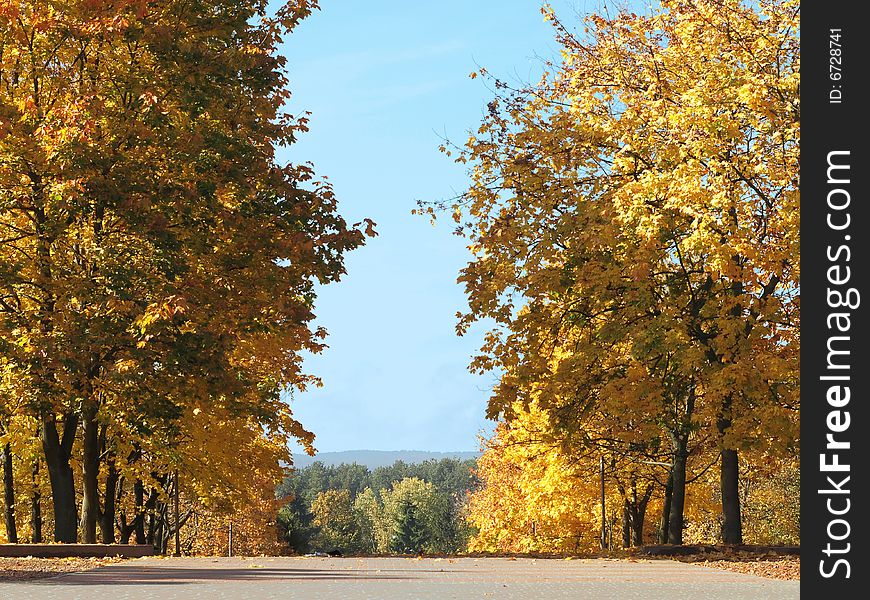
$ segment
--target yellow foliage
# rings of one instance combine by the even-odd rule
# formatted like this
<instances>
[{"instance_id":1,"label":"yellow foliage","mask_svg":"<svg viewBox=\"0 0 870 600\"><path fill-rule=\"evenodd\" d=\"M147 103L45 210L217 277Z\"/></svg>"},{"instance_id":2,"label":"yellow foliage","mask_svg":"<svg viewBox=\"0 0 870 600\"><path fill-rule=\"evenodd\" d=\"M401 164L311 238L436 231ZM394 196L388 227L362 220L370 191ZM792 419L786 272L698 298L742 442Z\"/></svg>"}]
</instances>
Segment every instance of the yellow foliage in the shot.
<instances>
[{"instance_id":1,"label":"yellow foliage","mask_svg":"<svg viewBox=\"0 0 870 600\"><path fill-rule=\"evenodd\" d=\"M548 9L544 16L554 24L563 59L532 85L516 90L496 80L495 89L508 90L493 100L476 135L469 138L459 162L471 164L469 189L450 207L475 257L458 277L468 294L469 310L458 320L460 334L476 321L495 323L470 367L476 371L498 371L499 380L489 401L488 416L503 419L512 428L534 404L540 438L572 458L596 445L637 458L649 453L686 455L699 466L722 453L794 452L798 444L799 374L799 4L794 0L752 3L741 0L663 1L647 14L590 15L581 34L574 34ZM558 457L555 449L542 448L530 461L504 459L505 483L515 501L495 513L517 537L508 544L528 545L529 535L521 532L533 519L513 506L529 495L521 474L531 471L539 481L547 478L546 456ZM482 543L499 547L499 533L481 521ZM704 511L703 491L693 490L687 500Z\"/></svg>"},{"instance_id":2,"label":"yellow foliage","mask_svg":"<svg viewBox=\"0 0 870 600\"><path fill-rule=\"evenodd\" d=\"M597 508L598 480L594 473L583 472L550 446L533 442L533 432L523 429L521 423L513 422L510 427L500 423L494 436L484 447L484 453L478 461L477 474L483 486L470 497L467 519L478 532L469 542L469 551L508 552L537 552L574 553L598 546Z\"/></svg>"},{"instance_id":3,"label":"yellow foliage","mask_svg":"<svg viewBox=\"0 0 870 600\"><path fill-rule=\"evenodd\" d=\"M376 234L370 219L351 226L340 216L332 189L307 166L277 163L275 150L306 130L308 118L285 115L282 106L289 95L279 41L318 5L315 0L292 0L267 14L261 1L187 3L171 0L117 2L24 0L0 5L0 376L0 428L11 427L19 463L26 466L35 436L42 437L44 467L51 463L71 486L51 482L58 541L76 542L77 510L81 512L81 541L95 541L100 507L116 496L128 518L138 510L129 494L136 480L156 495L148 514L165 507L169 474L178 469L194 503L219 515L241 510L251 481L273 482L292 438L313 452L313 436L293 416L280 394L318 382L301 367L304 353L322 351L325 331L313 325L315 286L337 280L344 274L343 255ZM23 472L16 489L26 490L28 479Z\"/></svg>"}]
</instances>

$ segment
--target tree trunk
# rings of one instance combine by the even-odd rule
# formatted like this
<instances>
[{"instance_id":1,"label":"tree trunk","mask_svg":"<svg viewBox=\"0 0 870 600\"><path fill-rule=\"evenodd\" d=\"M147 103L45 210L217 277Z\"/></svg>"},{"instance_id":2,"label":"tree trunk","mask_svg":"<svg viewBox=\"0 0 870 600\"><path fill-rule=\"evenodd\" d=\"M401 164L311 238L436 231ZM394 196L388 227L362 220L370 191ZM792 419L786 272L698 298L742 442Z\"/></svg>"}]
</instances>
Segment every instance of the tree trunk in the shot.
<instances>
[{"instance_id":1,"label":"tree trunk","mask_svg":"<svg viewBox=\"0 0 870 600\"><path fill-rule=\"evenodd\" d=\"M114 460L108 460L108 467L106 479L103 510L100 516L100 524L102 543L107 544L111 544L115 543L115 506L116 490L120 475L116 468Z\"/></svg>"},{"instance_id":2,"label":"tree trunk","mask_svg":"<svg viewBox=\"0 0 870 600\"><path fill-rule=\"evenodd\" d=\"M645 518L645 506L643 512L639 511L637 517L631 522L631 547L642 547L644 542L643 537L643 530Z\"/></svg>"},{"instance_id":3,"label":"tree trunk","mask_svg":"<svg viewBox=\"0 0 870 600\"><path fill-rule=\"evenodd\" d=\"M121 525L119 535L119 544L130 544L130 538L133 533L135 529L135 522L128 525L126 522L122 522Z\"/></svg>"},{"instance_id":4,"label":"tree trunk","mask_svg":"<svg viewBox=\"0 0 870 600\"><path fill-rule=\"evenodd\" d=\"M742 532L741 513L739 493L739 466L737 450L723 449L721 453L721 468L720 475L722 508L723 514L723 525L722 534L724 544L742 544Z\"/></svg>"},{"instance_id":5,"label":"tree trunk","mask_svg":"<svg viewBox=\"0 0 870 600\"><path fill-rule=\"evenodd\" d=\"M738 454L736 449L727 448L725 444L725 437L732 424L733 398L729 395L723 402L717 423L720 440L721 453L720 458L720 487L723 518L722 536L724 544L742 544L742 529L739 490L739 469Z\"/></svg>"},{"instance_id":6,"label":"tree trunk","mask_svg":"<svg viewBox=\"0 0 870 600\"><path fill-rule=\"evenodd\" d=\"M96 418L96 407L91 406L85 408L82 415L83 425L82 487L83 493L81 511L82 511L80 524L82 536L82 542L86 544L93 544L97 542L96 530L99 514L99 469L100 463L99 428Z\"/></svg>"},{"instance_id":7,"label":"tree trunk","mask_svg":"<svg viewBox=\"0 0 870 600\"><path fill-rule=\"evenodd\" d=\"M54 542L75 543L77 539L77 522L76 499L73 473L70 463L70 457L78 423L78 416L74 413L69 413L64 416L63 437L59 437L54 413L43 416L40 434L47 465L52 492L52 500L54 511Z\"/></svg>"},{"instance_id":8,"label":"tree trunk","mask_svg":"<svg viewBox=\"0 0 870 600\"><path fill-rule=\"evenodd\" d=\"M630 513L631 537L630 544L634 547L639 547L643 545L643 533L646 509L648 504L649 496L647 494Z\"/></svg>"},{"instance_id":9,"label":"tree trunk","mask_svg":"<svg viewBox=\"0 0 870 600\"><path fill-rule=\"evenodd\" d=\"M160 552L160 540L162 533L162 516L163 506L159 499L159 490L163 487L164 479L155 473L152 473L152 479L158 482L161 486L161 488L155 487L151 487L146 505L148 520L148 526L146 538L148 544L154 545L155 552Z\"/></svg>"},{"instance_id":10,"label":"tree trunk","mask_svg":"<svg viewBox=\"0 0 870 600\"><path fill-rule=\"evenodd\" d=\"M638 547L643 545L643 530L647 506L653 490L652 484L648 485L642 495L638 495L636 481L632 481L630 488L626 490L620 487L620 491L623 495L624 499L622 517L623 548Z\"/></svg>"},{"instance_id":11,"label":"tree trunk","mask_svg":"<svg viewBox=\"0 0 870 600\"><path fill-rule=\"evenodd\" d=\"M144 499L144 486L141 480L137 478L134 484L134 494L136 510L135 521L135 538L137 544L145 544L146 542L144 523L145 512Z\"/></svg>"},{"instance_id":12,"label":"tree trunk","mask_svg":"<svg viewBox=\"0 0 870 600\"><path fill-rule=\"evenodd\" d=\"M13 464L13 457L10 444L6 443L3 447L2 451L4 494L4 511L7 539L8 543L18 543L18 539L15 515L15 498Z\"/></svg>"},{"instance_id":13,"label":"tree trunk","mask_svg":"<svg viewBox=\"0 0 870 600\"><path fill-rule=\"evenodd\" d=\"M670 432L673 451L672 466L669 484L671 488L670 507L667 523L667 544L682 545L683 539L686 484L687 474L688 448L696 399L696 391L694 379L692 379L686 393L684 411Z\"/></svg>"},{"instance_id":14,"label":"tree trunk","mask_svg":"<svg viewBox=\"0 0 870 600\"><path fill-rule=\"evenodd\" d=\"M622 544L623 548L627 548L631 547L631 524L628 501L624 502L622 513Z\"/></svg>"},{"instance_id":15,"label":"tree trunk","mask_svg":"<svg viewBox=\"0 0 870 600\"><path fill-rule=\"evenodd\" d=\"M687 458L686 445L686 439L677 439L677 448L673 456L672 476L672 492L668 528L668 543L678 545L683 544L683 532Z\"/></svg>"},{"instance_id":16,"label":"tree trunk","mask_svg":"<svg viewBox=\"0 0 870 600\"><path fill-rule=\"evenodd\" d=\"M39 487L38 477L39 473L39 459L34 459L32 467L32 484L31 507L31 527L32 533L31 542L37 544L43 542L42 531L41 494Z\"/></svg>"},{"instance_id":17,"label":"tree trunk","mask_svg":"<svg viewBox=\"0 0 870 600\"><path fill-rule=\"evenodd\" d=\"M672 498L673 482L673 471L672 469L665 485L663 504L660 521L659 534L659 543L664 544L668 543L669 523Z\"/></svg>"},{"instance_id":18,"label":"tree trunk","mask_svg":"<svg viewBox=\"0 0 870 600\"><path fill-rule=\"evenodd\" d=\"M148 523L146 539L146 543L151 545L155 547L155 551L157 549L155 541L156 527L156 517L153 511L152 511L147 514L148 519Z\"/></svg>"},{"instance_id":19,"label":"tree trunk","mask_svg":"<svg viewBox=\"0 0 870 600\"><path fill-rule=\"evenodd\" d=\"M163 502L158 502L156 510L156 520L157 518L155 533L155 552L162 555L166 555L166 546L169 535L167 524L167 504Z\"/></svg>"}]
</instances>

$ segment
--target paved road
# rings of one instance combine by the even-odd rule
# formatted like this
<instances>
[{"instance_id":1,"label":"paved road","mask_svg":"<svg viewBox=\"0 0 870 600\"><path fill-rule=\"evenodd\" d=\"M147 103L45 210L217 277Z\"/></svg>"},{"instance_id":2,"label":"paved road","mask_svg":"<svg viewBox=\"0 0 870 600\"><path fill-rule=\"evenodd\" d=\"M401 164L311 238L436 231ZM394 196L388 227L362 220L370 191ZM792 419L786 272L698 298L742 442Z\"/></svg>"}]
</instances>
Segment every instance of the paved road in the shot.
<instances>
[{"instance_id":1,"label":"paved road","mask_svg":"<svg viewBox=\"0 0 870 600\"><path fill-rule=\"evenodd\" d=\"M772 580L671 561L634 562L607 560L486 559L324 558L150 558L131 560L82 573L69 574L33 582L0 584L0 600L274 600L297 599L330 600L430 599L435 600L522 600L564 598L590 600L714 600L775 600L799 598L799 582Z\"/></svg>"}]
</instances>

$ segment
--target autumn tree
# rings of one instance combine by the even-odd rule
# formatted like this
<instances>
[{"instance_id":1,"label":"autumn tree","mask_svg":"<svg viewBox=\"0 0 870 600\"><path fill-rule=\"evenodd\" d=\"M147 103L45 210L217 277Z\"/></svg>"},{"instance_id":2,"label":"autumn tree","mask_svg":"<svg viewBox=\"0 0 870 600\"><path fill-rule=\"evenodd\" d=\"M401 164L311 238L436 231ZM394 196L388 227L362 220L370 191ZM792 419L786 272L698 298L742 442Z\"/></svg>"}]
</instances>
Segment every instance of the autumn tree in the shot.
<instances>
[{"instance_id":1,"label":"autumn tree","mask_svg":"<svg viewBox=\"0 0 870 600\"><path fill-rule=\"evenodd\" d=\"M800 472L798 456L794 454L784 456L765 453L751 458L742 464L740 484L741 506L744 512L744 534L749 543L771 545L787 544L792 545L800 545Z\"/></svg>"},{"instance_id":2,"label":"autumn tree","mask_svg":"<svg viewBox=\"0 0 870 600\"><path fill-rule=\"evenodd\" d=\"M665 0L645 15L588 16L581 32L573 33L545 6L544 16L554 23L563 60L547 64L541 82L517 89L491 77L497 92L479 129L463 147L444 148L470 167L471 187L449 206L475 257L460 275L469 299L469 311L460 318L459 332L486 318L495 323L471 368L502 373L489 404L489 416L513 420L515 403L537 403L554 427L582 429L592 414L622 414L623 433L634 423L645 436L636 443L653 443L655 421L672 439L675 483L679 489L689 435L712 440L719 451L724 542L741 542L738 452L796 444L799 303L798 222L799 63L797 3L711 0L689 3ZM670 524L675 542L681 519ZM434 215L437 205L422 209Z\"/></svg>"},{"instance_id":3,"label":"autumn tree","mask_svg":"<svg viewBox=\"0 0 870 600\"><path fill-rule=\"evenodd\" d=\"M187 2L130 0L71 0L60 5L37 0L0 4L0 332L8 375L4 392L17 398L26 414L35 416L51 487L56 541L77 541L76 479L70 459L78 451L81 466L81 540L94 543L98 521L105 523L103 538L111 540L117 492L153 482L165 492L168 473L178 467L202 483L210 481L209 455L215 447L231 448L239 430L265 438L276 483L288 439L295 436L310 450L313 437L293 417L279 393L290 385L301 389L315 380L301 371L301 350L320 352L325 331L312 327L315 284L337 280L343 272L343 254L363 243L363 233L340 218L330 187L316 180L309 166L281 165L275 159L275 147L293 143L306 122L282 111L289 94L278 44L317 3L299 0L271 13L264 0ZM212 417L234 427L209 427ZM228 466L212 472L238 477Z\"/></svg>"},{"instance_id":4,"label":"autumn tree","mask_svg":"<svg viewBox=\"0 0 870 600\"><path fill-rule=\"evenodd\" d=\"M484 452L478 461L477 474L483 484L471 496L466 517L476 532L469 542L469 550L495 552L535 552L576 553L598 548L600 540L600 494L597 456L587 463L593 470L577 465L576 456L569 456L559 451L559 445L541 440L539 412L533 408L528 411L520 411L510 423L499 423L493 436L483 446ZM610 486L607 502L609 506L619 506Z\"/></svg>"},{"instance_id":5,"label":"autumn tree","mask_svg":"<svg viewBox=\"0 0 870 600\"><path fill-rule=\"evenodd\" d=\"M470 552L543 552L563 554L584 553L599 549L602 527L607 548L624 547L652 543L657 537L659 524L644 518L646 512L666 510L662 493L661 466L647 464L630 455L596 451L578 452L578 448L557 443L548 435L546 421L538 408L532 405L527 409L517 406L515 418L508 423L500 423L491 438L484 441L477 471L483 485L471 495L467 517L476 531L469 544ZM799 544L799 498L794 455L780 454L754 453L741 463L741 503L743 507L746 542L753 544ZM689 472L682 538L689 543L714 543L721 539L720 481L715 469L709 468L716 452L713 447L703 455L703 461L693 460ZM604 456L605 514L601 518L599 459Z\"/></svg>"},{"instance_id":6,"label":"autumn tree","mask_svg":"<svg viewBox=\"0 0 870 600\"><path fill-rule=\"evenodd\" d=\"M661 467L650 463L667 455L667 450L656 452L640 443L619 440L619 428L586 419L580 431L559 433L550 420L551 415L532 402L528 407L518 403L512 407L512 420L498 426L492 438L486 441L477 469L484 485L471 496L468 518L478 531L470 547L480 550L497 551L537 551L577 553L601 545L603 529L606 546L619 543L619 538L614 542L614 533L620 526L623 547L641 546L646 542L652 529L646 517L654 493L662 492ZM605 518L601 516L601 478L605 484Z\"/></svg>"}]
</instances>

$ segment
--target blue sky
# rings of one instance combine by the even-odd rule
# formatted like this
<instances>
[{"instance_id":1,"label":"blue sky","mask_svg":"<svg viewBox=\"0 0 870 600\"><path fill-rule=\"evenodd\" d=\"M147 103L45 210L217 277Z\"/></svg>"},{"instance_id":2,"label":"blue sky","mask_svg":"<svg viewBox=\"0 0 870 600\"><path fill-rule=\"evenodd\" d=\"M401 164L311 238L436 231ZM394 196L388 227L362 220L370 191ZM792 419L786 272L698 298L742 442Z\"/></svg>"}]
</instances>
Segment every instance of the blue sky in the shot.
<instances>
[{"instance_id":1,"label":"blue sky","mask_svg":"<svg viewBox=\"0 0 870 600\"><path fill-rule=\"evenodd\" d=\"M477 434L493 429L483 415L494 375L474 376L465 367L481 341L482 328L460 338L455 335L455 313L465 308L464 290L455 282L459 269L470 259L463 240L452 235L449 217L433 228L427 219L410 215L417 199L438 200L455 195L465 187L465 169L437 151L443 135L460 144L477 125L492 94L481 79L471 80L467 75L480 66L511 82L535 80L541 70L541 58L559 54L550 28L543 20L536 0L407 2L403 1L321 0L322 8L299 26L281 48L288 61L292 99L288 107L291 112L311 111L310 132L278 156L284 161L312 161L320 175L326 175L334 186L342 212L351 223L368 216L376 222L379 236L347 257L348 275L339 283L320 288L316 322L329 330L328 350L305 361L308 371L322 377L325 387L296 395L290 402L296 416L316 435L319 452L356 449L457 451L478 449ZM592 3L554 2L554 6L564 21L575 20L576 9L593 8Z\"/></svg>"}]
</instances>

